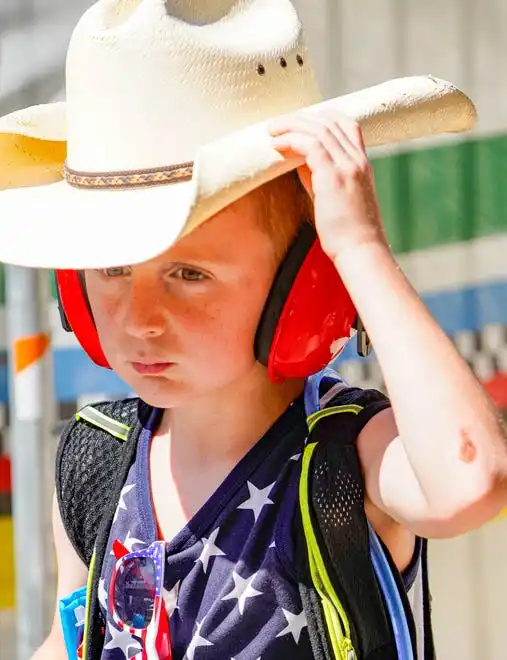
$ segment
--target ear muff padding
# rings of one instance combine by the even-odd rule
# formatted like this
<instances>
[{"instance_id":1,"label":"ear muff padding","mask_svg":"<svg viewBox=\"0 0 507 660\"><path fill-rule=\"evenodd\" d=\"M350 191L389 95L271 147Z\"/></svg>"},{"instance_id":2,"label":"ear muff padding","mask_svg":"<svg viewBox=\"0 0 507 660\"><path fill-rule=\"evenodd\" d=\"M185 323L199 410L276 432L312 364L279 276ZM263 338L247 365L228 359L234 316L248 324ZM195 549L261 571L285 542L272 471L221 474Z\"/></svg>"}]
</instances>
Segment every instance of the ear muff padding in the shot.
<instances>
[{"instance_id":1,"label":"ear muff padding","mask_svg":"<svg viewBox=\"0 0 507 660\"><path fill-rule=\"evenodd\" d=\"M263 366L268 366L269 358L275 333L284 307L296 278L308 253L316 239L316 231L310 224L306 223L299 232L278 269L262 313L255 339L255 357Z\"/></svg>"},{"instance_id":2,"label":"ear muff padding","mask_svg":"<svg viewBox=\"0 0 507 660\"><path fill-rule=\"evenodd\" d=\"M322 369L342 350L352 333L357 314L353 303L333 263L324 252L312 226L305 225L294 241L278 271L261 317L257 333L255 345L257 359L268 368L270 378L275 382L288 378L304 378Z\"/></svg>"},{"instance_id":3,"label":"ear muff padding","mask_svg":"<svg viewBox=\"0 0 507 660\"><path fill-rule=\"evenodd\" d=\"M62 324L66 322L67 326L74 332L79 343L88 355L98 366L110 368L101 346L88 299L84 275L81 271L69 270L59 270L55 272Z\"/></svg>"}]
</instances>

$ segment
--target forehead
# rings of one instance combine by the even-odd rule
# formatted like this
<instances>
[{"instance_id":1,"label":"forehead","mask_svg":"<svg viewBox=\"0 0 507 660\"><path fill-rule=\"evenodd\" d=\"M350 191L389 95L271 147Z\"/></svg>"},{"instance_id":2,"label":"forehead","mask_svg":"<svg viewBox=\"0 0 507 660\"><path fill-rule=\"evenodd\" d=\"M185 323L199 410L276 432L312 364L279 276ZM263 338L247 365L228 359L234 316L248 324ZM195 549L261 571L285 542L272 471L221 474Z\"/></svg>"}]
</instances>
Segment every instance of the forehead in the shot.
<instances>
[{"instance_id":1,"label":"forehead","mask_svg":"<svg viewBox=\"0 0 507 660\"><path fill-rule=\"evenodd\" d=\"M259 220L259 209L254 196L246 196L226 208L184 237L162 254L157 257L152 261L183 260L217 260L229 262L234 262L239 260L248 261L250 257L258 258L259 252L268 253L271 243L270 238L262 228L262 224Z\"/></svg>"}]
</instances>

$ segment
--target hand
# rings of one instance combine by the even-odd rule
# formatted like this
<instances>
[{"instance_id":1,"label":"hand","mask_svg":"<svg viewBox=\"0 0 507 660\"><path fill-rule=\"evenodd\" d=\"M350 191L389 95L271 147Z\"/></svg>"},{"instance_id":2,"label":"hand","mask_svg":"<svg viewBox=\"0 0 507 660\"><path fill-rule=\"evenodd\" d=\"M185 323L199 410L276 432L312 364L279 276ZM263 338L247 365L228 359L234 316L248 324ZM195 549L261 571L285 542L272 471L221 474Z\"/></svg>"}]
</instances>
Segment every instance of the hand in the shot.
<instances>
[{"instance_id":1,"label":"hand","mask_svg":"<svg viewBox=\"0 0 507 660\"><path fill-rule=\"evenodd\" d=\"M275 148L285 157L304 156L306 163L298 171L303 184L314 201L316 227L323 249L334 262L347 247L373 242L386 244L374 183L372 168L368 160L360 126L349 118L330 112L324 114L309 116L298 113L277 118L270 123L270 130Z\"/></svg>"}]
</instances>

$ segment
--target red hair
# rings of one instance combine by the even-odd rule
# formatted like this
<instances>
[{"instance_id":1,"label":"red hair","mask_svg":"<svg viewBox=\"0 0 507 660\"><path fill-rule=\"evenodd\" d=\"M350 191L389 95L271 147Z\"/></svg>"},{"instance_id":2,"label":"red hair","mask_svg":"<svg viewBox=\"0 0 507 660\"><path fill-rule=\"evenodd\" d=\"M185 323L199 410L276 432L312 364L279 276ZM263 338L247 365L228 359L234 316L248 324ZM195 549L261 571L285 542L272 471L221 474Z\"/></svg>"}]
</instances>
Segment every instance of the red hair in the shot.
<instances>
[{"instance_id":1,"label":"red hair","mask_svg":"<svg viewBox=\"0 0 507 660\"><path fill-rule=\"evenodd\" d=\"M263 185L251 193L249 197L255 200L260 225L272 239L277 261L281 260L287 251L298 230L304 222L314 223L314 211L313 202L303 186L296 171L293 171L279 177Z\"/></svg>"}]
</instances>

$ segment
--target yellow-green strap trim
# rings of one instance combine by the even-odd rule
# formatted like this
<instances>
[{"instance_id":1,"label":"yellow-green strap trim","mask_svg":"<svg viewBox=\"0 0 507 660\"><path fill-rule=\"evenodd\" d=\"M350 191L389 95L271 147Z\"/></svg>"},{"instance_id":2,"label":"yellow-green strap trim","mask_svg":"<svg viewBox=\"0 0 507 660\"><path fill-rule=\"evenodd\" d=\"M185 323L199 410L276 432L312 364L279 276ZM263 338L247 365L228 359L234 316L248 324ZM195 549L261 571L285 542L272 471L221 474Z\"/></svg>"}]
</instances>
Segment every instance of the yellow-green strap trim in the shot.
<instances>
[{"instance_id":1,"label":"yellow-green strap trim","mask_svg":"<svg viewBox=\"0 0 507 660\"><path fill-rule=\"evenodd\" d=\"M83 651L82 660L86 660L87 656L87 650L89 626L90 609L92 594L92 589L96 560L96 554L94 550L90 563L88 575L87 586L86 600L85 615L85 620L83 640Z\"/></svg>"},{"instance_id":2,"label":"yellow-green strap trim","mask_svg":"<svg viewBox=\"0 0 507 660\"><path fill-rule=\"evenodd\" d=\"M336 414L341 413L351 413L356 415L360 413L363 409L363 407L358 405L352 404L347 404L349 405L336 406L325 408L316 412L307 417L307 422L310 433L311 432L319 420L326 417Z\"/></svg>"},{"instance_id":3,"label":"yellow-green strap trim","mask_svg":"<svg viewBox=\"0 0 507 660\"><path fill-rule=\"evenodd\" d=\"M311 462L317 443L309 443L303 452L301 477L299 484L299 498L303 527L308 553L310 572L313 584L321 599L329 635L335 658L342 660L350 660L356 656L350 637L351 633L348 617L335 591L327 571L312 525L309 503L309 477Z\"/></svg>"},{"instance_id":4,"label":"yellow-green strap trim","mask_svg":"<svg viewBox=\"0 0 507 660\"><path fill-rule=\"evenodd\" d=\"M103 414L92 406L87 406L74 415L77 422L78 421L83 420L105 431L115 437L121 440L127 440L128 434L130 427L118 421Z\"/></svg>"}]
</instances>

